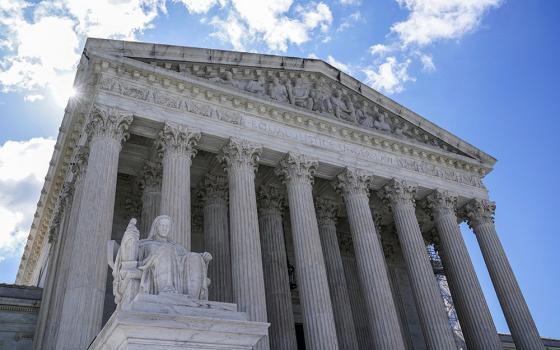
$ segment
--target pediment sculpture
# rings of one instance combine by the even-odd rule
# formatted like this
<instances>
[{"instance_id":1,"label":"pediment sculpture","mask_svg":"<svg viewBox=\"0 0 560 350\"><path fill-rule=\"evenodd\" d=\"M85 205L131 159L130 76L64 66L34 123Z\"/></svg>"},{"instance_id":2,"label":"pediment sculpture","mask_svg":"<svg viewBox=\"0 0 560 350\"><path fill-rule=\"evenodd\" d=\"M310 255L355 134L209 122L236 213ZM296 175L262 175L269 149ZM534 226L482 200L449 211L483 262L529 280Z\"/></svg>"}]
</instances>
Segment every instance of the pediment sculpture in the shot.
<instances>
[{"instance_id":1,"label":"pediment sculpture","mask_svg":"<svg viewBox=\"0 0 560 350\"><path fill-rule=\"evenodd\" d=\"M267 79L263 73L254 78L237 76L230 70L224 70L217 76L205 70L190 71L185 69L185 72L221 85L231 87L282 103L288 104L356 125L368 129L372 129L414 142L422 143L454 153L460 153L457 149L403 120L399 121L381 107L358 94L341 87L330 84L322 78L314 77L296 77L287 79L275 74L269 74Z\"/></svg>"},{"instance_id":2,"label":"pediment sculpture","mask_svg":"<svg viewBox=\"0 0 560 350\"><path fill-rule=\"evenodd\" d=\"M173 221L168 215L161 215L154 219L147 239L140 239L140 233L136 225L136 219L131 219L124 233L120 246L113 240L108 243L108 254L109 264L113 271L113 293L115 297L115 303L120 307L131 302L138 293L158 295L166 293L188 295L191 299L208 300L208 288L210 281L207 276L208 265L212 258L208 252L200 253L191 252L181 245L174 242L171 236Z\"/></svg>"}]
</instances>

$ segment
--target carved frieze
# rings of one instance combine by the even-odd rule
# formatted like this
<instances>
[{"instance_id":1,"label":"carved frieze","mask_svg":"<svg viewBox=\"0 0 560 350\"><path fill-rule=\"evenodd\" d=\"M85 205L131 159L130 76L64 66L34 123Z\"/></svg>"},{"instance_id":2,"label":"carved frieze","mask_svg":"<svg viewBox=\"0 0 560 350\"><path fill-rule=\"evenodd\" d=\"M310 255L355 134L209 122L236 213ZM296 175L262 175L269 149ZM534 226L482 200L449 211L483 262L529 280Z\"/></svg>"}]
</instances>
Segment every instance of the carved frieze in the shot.
<instances>
[{"instance_id":1,"label":"carved frieze","mask_svg":"<svg viewBox=\"0 0 560 350\"><path fill-rule=\"evenodd\" d=\"M151 87L147 87L108 76L103 76L99 82L99 88L103 90L117 93L124 96L185 112L193 113L199 115L213 119L228 122L234 124L239 124L242 117L240 113L233 111L221 108L208 104L202 103L187 97L170 94Z\"/></svg>"},{"instance_id":2,"label":"carved frieze","mask_svg":"<svg viewBox=\"0 0 560 350\"><path fill-rule=\"evenodd\" d=\"M281 103L287 104L369 129L373 129L415 142L421 143L453 153L462 154L462 152L387 110L356 92L334 82L330 82L318 73L302 73L255 69L241 69L218 66L207 66L203 68L195 64L185 64L181 67L157 62L150 62L156 65L160 64L167 69L178 70L183 74L207 80L217 84L246 92Z\"/></svg>"}]
</instances>

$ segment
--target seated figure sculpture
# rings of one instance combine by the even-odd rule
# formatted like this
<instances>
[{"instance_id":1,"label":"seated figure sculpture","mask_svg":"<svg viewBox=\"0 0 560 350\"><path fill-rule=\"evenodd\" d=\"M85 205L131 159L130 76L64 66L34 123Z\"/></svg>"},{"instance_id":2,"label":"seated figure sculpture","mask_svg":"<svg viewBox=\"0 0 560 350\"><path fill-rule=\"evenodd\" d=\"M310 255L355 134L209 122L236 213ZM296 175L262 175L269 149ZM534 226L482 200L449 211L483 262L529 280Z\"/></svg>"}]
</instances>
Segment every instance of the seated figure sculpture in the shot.
<instances>
[{"instance_id":1,"label":"seated figure sculpture","mask_svg":"<svg viewBox=\"0 0 560 350\"><path fill-rule=\"evenodd\" d=\"M137 293L141 293L157 295L167 293L188 295L192 299L208 300L208 288L210 281L207 277L208 264L212 258L209 253L195 253L176 243L171 238L173 221L169 216L161 215L154 219L147 239L139 239L139 232L136 226L136 218L131 220L123 236L120 247L115 241L109 241L109 264L113 270L113 292L115 296L115 302L120 306L133 300Z\"/></svg>"}]
</instances>

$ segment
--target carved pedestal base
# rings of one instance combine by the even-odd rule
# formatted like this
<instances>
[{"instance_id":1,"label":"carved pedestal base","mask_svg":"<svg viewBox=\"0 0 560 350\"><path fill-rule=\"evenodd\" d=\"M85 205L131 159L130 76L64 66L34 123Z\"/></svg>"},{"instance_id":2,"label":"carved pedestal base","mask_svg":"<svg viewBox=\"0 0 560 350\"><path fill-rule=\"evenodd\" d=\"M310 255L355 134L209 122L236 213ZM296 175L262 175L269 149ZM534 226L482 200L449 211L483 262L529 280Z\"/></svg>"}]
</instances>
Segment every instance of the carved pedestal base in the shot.
<instances>
[{"instance_id":1,"label":"carved pedestal base","mask_svg":"<svg viewBox=\"0 0 560 350\"><path fill-rule=\"evenodd\" d=\"M250 349L267 335L268 323L254 322L249 321L246 313L238 312L235 304L196 300L192 299L185 295L173 294L163 294L157 295L139 294L126 309L117 310L112 316L88 349L93 350L156 350L171 349L175 350L228 349Z\"/></svg>"}]
</instances>

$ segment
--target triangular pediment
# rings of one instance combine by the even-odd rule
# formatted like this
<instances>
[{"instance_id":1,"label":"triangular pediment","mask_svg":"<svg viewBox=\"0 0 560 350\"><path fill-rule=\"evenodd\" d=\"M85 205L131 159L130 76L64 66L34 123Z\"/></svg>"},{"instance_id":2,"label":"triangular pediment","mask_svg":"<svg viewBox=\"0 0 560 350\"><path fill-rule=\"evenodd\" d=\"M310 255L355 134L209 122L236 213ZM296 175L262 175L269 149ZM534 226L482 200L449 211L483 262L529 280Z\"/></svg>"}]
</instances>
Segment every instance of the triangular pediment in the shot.
<instances>
[{"instance_id":1,"label":"triangular pediment","mask_svg":"<svg viewBox=\"0 0 560 350\"><path fill-rule=\"evenodd\" d=\"M94 39L89 39L86 48L93 51L124 57L152 66L156 66L230 90L252 95L256 98L273 102L308 113L312 113L339 121L415 145L436 149L440 152L458 155L479 161L483 167L489 169L495 164L495 159L443 129L425 119L321 60L257 54L153 44Z\"/></svg>"}]
</instances>

